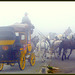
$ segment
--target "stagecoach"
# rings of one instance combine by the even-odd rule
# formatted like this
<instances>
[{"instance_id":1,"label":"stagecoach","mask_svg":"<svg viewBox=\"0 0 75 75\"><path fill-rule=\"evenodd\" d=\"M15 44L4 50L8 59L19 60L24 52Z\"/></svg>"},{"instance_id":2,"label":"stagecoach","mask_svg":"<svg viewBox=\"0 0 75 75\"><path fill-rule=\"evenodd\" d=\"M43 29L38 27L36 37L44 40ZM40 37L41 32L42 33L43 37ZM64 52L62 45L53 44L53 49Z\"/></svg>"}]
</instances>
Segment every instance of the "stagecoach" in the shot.
<instances>
[{"instance_id":1,"label":"stagecoach","mask_svg":"<svg viewBox=\"0 0 75 75\"><path fill-rule=\"evenodd\" d=\"M35 54L33 52L31 44L31 35L33 32L34 26L32 25L30 26L26 24L14 24L14 25L2 27L0 27L0 72L2 70L4 65L7 64L5 65L15 66L15 63L18 63L20 70L24 70L25 69L25 65L27 59L28 61L32 67L35 63Z\"/></svg>"}]
</instances>

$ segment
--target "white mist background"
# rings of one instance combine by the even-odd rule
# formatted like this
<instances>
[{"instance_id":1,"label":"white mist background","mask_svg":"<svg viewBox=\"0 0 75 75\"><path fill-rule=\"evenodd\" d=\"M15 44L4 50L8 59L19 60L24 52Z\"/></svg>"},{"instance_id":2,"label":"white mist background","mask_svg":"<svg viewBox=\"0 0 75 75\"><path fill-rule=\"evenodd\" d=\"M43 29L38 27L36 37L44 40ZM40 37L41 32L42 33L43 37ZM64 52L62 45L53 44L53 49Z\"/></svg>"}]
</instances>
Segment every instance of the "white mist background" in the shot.
<instances>
[{"instance_id":1,"label":"white mist background","mask_svg":"<svg viewBox=\"0 0 75 75\"><path fill-rule=\"evenodd\" d=\"M28 13L28 17L29 17L32 23L33 25L34 23L34 26L42 32L45 33L53 32L58 33L62 33L69 27L71 28L74 33L75 31L75 0L74 2L72 1L73 2L69 1L66 2L62 1L64 2L60 1L62 2L56 1L57 2L52 1L54 2L50 1L49 2L47 1L48 2L44 1L35 1L37 2L33 1L29 2L31 1L26 2L28 1L15 1L17 2L11 1L12 2L8 1L4 2L5 1L1 2L0 3L0 26L8 26L13 24L17 22L21 23L19 22L21 22L23 17L26 11Z\"/></svg>"}]
</instances>

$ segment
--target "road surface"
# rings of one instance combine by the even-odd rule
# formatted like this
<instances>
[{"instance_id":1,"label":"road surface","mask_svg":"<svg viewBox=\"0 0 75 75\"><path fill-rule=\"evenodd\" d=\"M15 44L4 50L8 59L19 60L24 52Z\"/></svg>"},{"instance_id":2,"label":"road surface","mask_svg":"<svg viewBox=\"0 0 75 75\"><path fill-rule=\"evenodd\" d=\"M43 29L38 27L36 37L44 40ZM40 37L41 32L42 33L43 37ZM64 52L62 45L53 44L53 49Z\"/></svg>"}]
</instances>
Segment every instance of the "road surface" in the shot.
<instances>
[{"instance_id":1,"label":"road surface","mask_svg":"<svg viewBox=\"0 0 75 75\"><path fill-rule=\"evenodd\" d=\"M19 68L19 66L17 63L16 65L12 67L9 65L4 65L4 67L2 71L0 71L0 74L9 74L7 73L12 74L39 74L42 67L43 66L49 64L54 67L58 67L59 69L59 71L55 73L58 74L75 74L75 50L74 50L71 55L69 60L66 60L62 61L59 57L59 59L55 59L54 57L50 60L51 59L47 59L43 64L41 60L43 59L40 57L36 57L36 61L34 66L29 66L31 65L27 62L29 61L26 61L26 65L25 70L21 71Z\"/></svg>"}]
</instances>

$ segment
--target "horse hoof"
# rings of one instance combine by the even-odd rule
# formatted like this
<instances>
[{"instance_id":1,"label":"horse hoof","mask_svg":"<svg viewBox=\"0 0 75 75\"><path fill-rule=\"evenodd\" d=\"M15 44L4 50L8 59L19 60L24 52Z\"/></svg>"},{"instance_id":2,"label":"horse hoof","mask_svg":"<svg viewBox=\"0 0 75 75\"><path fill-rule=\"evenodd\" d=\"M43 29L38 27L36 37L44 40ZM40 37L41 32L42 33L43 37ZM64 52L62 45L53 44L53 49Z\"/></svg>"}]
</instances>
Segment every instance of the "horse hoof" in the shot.
<instances>
[{"instance_id":1,"label":"horse hoof","mask_svg":"<svg viewBox=\"0 0 75 75\"><path fill-rule=\"evenodd\" d=\"M68 60L70 59L68 58L67 58Z\"/></svg>"},{"instance_id":2,"label":"horse hoof","mask_svg":"<svg viewBox=\"0 0 75 75\"><path fill-rule=\"evenodd\" d=\"M64 61L64 59L61 60Z\"/></svg>"},{"instance_id":3,"label":"horse hoof","mask_svg":"<svg viewBox=\"0 0 75 75\"><path fill-rule=\"evenodd\" d=\"M60 55L57 56L60 57Z\"/></svg>"}]
</instances>

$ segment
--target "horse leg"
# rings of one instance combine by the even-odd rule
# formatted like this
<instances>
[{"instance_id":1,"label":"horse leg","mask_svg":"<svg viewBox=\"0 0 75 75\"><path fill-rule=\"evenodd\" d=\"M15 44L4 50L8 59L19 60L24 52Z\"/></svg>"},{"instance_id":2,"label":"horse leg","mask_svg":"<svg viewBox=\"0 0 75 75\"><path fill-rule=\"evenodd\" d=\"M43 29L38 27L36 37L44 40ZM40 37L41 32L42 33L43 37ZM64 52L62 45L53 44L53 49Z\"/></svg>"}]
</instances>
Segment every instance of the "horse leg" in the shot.
<instances>
[{"instance_id":1,"label":"horse leg","mask_svg":"<svg viewBox=\"0 0 75 75\"><path fill-rule=\"evenodd\" d=\"M62 60L63 61L65 57L66 60L66 53L65 55L66 49L63 49Z\"/></svg>"},{"instance_id":2,"label":"horse leg","mask_svg":"<svg viewBox=\"0 0 75 75\"><path fill-rule=\"evenodd\" d=\"M67 59L66 55L67 51L67 49L64 50L65 61Z\"/></svg>"},{"instance_id":3,"label":"horse leg","mask_svg":"<svg viewBox=\"0 0 75 75\"><path fill-rule=\"evenodd\" d=\"M72 48L70 52L70 53L67 58L69 61L69 58L72 53Z\"/></svg>"},{"instance_id":4,"label":"horse leg","mask_svg":"<svg viewBox=\"0 0 75 75\"><path fill-rule=\"evenodd\" d=\"M61 51L62 49L63 48L59 47L59 53L58 57L61 55Z\"/></svg>"},{"instance_id":5,"label":"horse leg","mask_svg":"<svg viewBox=\"0 0 75 75\"><path fill-rule=\"evenodd\" d=\"M55 47L54 50L54 54L55 58L59 57L59 54L57 49L59 48L57 47Z\"/></svg>"}]
</instances>

